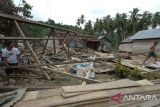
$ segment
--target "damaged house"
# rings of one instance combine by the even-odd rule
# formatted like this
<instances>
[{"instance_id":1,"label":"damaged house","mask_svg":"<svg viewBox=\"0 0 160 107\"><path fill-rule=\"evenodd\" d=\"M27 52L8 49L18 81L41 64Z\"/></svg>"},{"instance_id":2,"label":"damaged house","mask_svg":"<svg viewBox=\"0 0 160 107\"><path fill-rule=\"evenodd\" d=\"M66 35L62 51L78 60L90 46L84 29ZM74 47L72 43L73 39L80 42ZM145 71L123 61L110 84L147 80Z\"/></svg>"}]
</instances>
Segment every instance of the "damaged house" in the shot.
<instances>
[{"instance_id":1,"label":"damaged house","mask_svg":"<svg viewBox=\"0 0 160 107\"><path fill-rule=\"evenodd\" d=\"M154 43L152 42L158 42L158 46L155 48L158 50L160 50L160 28L156 29L144 30L138 32L134 35L133 36L129 36L129 37L122 41L119 47L119 51L127 52L138 53L143 53L148 52L149 47Z\"/></svg>"}]
</instances>

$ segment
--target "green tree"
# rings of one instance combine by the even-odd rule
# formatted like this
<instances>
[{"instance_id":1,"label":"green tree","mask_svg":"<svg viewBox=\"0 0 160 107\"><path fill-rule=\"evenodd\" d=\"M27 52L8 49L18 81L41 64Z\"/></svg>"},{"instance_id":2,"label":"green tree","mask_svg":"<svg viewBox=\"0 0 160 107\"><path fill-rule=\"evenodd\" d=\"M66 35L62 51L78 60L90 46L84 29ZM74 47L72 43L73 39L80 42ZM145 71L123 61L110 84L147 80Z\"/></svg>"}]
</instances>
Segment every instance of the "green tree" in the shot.
<instances>
[{"instance_id":1,"label":"green tree","mask_svg":"<svg viewBox=\"0 0 160 107\"><path fill-rule=\"evenodd\" d=\"M84 29L85 34L92 35L93 35L93 31L92 22L90 19L88 22L86 22Z\"/></svg>"},{"instance_id":2,"label":"green tree","mask_svg":"<svg viewBox=\"0 0 160 107\"><path fill-rule=\"evenodd\" d=\"M31 6L24 0L22 0L22 6L19 6L18 9L21 14L22 12L22 16L25 18L32 18L33 16L31 14L32 6Z\"/></svg>"},{"instance_id":3,"label":"green tree","mask_svg":"<svg viewBox=\"0 0 160 107\"><path fill-rule=\"evenodd\" d=\"M0 0L0 13L8 14L12 15L16 15L18 11L15 5L12 0Z\"/></svg>"},{"instance_id":4,"label":"green tree","mask_svg":"<svg viewBox=\"0 0 160 107\"><path fill-rule=\"evenodd\" d=\"M150 25L151 25L152 13L148 12L149 11L144 11L142 15L141 16L139 24L139 26L138 30L147 30Z\"/></svg>"},{"instance_id":5,"label":"green tree","mask_svg":"<svg viewBox=\"0 0 160 107\"><path fill-rule=\"evenodd\" d=\"M160 12L157 12L153 14L152 19L152 28L155 28L160 25Z\"/></svg>"},{"instance_id":6,"label":"green tree","mask_svg":"<svg viewBox=\"0 0 160 107\"><path fill-rule=\"evenodd\" d=\"M83 26L85 23L85 18L83 17L86 17L82 14L77 20L77 23L76 23L78 26L83 25L81 27L83 28L85 26Z\"/></svg>"},{"instance_id":7,"label":"green tree","mask_svg":"<svg viewBox=\"0 0 160 107\"><path fill-rule=\"evenodd\" d=\"M98 19L97 17L95 24L94 22L94 29L93 27L94 31L94 35L98 35L99 36L103 30L103 24L102 19Z\"/></svg>"},{"instance_id":8,"label":"green tree","mask_svg":"<svg viewBox=\"0 0 160 107\"><path fill-rule=\"evenodd\" d=\"M137 25L138 26L140 14L137 13L140 11L138 8L133 8L133 11L129 11L129 13L131 13L130 17L129 21L130 19L130 24L132 25L130 25L132 28L132 35L136 33L138 31L137 27L138 29Z\"/></svg>"},{"instance_id":9,"label":"green tree","mask_svg":"<svg viewBox=\"0 0 160 107\"><path fill-rule=\"evenodd\" d=\"M55 25L55 21L49 18L48 21L44 22L47 24L51 25Z\"/></svg>"},{"instance_id":10,"label":"green tree","mask_svg":"<svg viewBox=\"0 0 160 107\"><path fill-rule=\"evenodd\" d=\"M22 3L21 5L20 3L20 5L16 7L13 1L11 0L0 0L0 13L12 15L20 17L29 18L33 17L31 16L31 12L30 12L32 8L28 3L27 5L27 2L23 0ZM0 32L4 34L5 35L11 35L11 34L13 30L12 31L13 26L13 22L12 24L10 21L4 19L0 19Z\"/></svg>"}]
</instances>

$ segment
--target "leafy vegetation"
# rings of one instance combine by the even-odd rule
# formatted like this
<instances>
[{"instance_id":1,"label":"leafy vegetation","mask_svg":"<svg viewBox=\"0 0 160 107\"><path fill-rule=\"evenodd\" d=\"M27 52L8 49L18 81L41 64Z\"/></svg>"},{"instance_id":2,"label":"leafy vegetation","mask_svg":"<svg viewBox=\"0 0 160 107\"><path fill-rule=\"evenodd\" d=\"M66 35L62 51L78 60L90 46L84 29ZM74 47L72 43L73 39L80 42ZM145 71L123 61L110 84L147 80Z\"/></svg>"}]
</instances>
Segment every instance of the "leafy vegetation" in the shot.
<instances>
[{"instance_id":1,"label":"leafy vegetation","mask_svg":"<svg viewBox=\"0 0 160 107\"><path fill-rule=\"evenodd\" d=\"M20 17L27 18L32 18L31 12L32 6L31 6L24 0L22 0L22 4L21 2L18 6L15 6L14 2L11 0L0 0L0 13L7 14ZM4 19L0 19L0 33L6 35L11 35L11 34L13 31L13 23L12 23L9 21Z\"/></svg>"}]
</instances>

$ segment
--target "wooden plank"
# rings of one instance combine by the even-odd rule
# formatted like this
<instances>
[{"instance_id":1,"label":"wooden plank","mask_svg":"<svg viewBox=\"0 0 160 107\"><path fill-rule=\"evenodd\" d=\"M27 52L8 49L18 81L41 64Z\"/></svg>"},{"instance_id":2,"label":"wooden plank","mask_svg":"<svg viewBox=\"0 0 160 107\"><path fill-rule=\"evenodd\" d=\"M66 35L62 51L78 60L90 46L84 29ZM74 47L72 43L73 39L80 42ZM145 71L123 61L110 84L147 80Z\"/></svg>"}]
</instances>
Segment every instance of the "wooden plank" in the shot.
<instances>
[{"instance_id":1,"label":"wooden plank","mask_svg":"<svg viewBox=\"0 0 160 107\"><path fill-rule=\"evenodd\" d=\"M42 99L34 100L30 101L20 102L16 105L20 105L18 106L14 106L17 107L34 107L36 105L38 107L45 107L43 106L52 107L57 107L57 106L70 104L77 103L81 102L94 100L99 99L109 98L114 95L118 92L121 92L122 96L124 95L136 93L139 93L158 91L160 90L160 85L156 85L152 86L148 86L138 87L129 88L115 89L104 91L99 91L85 94L69 98L67 98L65 99L60 96L49 97Z\"/></svg>"},{"instance_id":2,"label":"wooden plank","mask_svg":"<svg viewBox=\"0 0 160 107\"><path fill-rule=\"evenodd\" d=\"M46 38L41 38L27 37L23 38L25 37L0 37L0 40L61 40L62 39L63 40L65 38L48 38L50 37Z\"/></svg>"},{"instance_id":3,"label":"wooden plank","mask_svg":"<svg viewBox=\"0 0 160 107\"><path fill-rule=\"evenodd\" d=\"M73 78L86 81L90 83L100 83L101 81L90 79L85 78L81 77L79 77L75 75L69 73L63 72L58 71L47 67L42 67L46 70L48 70L60 75L69 76Z\"/></svg>"},{"instance_id":4,"label":"wooden plank","mask_svg":"<svg viewBox=\"0 0 160 107\"><path fill-rule=\"evenodd\" d=\"M70 64L82 63L89 62L97 62L102 60L88 60L86 61L81 61L67 62L61 62L46 64L36 64L28 65L14 66L8 66L7 68L23 68L36 67L45 66L54 65L52 66L57 65ZM108 60L109 61L113 59L108 58L110 59L106 59L106 62ZM1 68L5 68L7 67L5 66L1 66Z\"/></svg>"},{"instance_id":5,"label":"wooden plank","mask_svg":"<svg viewBox=\"0 0 160 107\"><path fill-rule=\"evenodd\" d=\"M32 100L37 99L37 98L39 91L33 91L25 93L24 98L23 96L22 100Z\"/></svg>"},{"instance_id":6,"label":"wooden plank","mask_svg":"<svg viewBox=\"0 0 160 107\"><path fill-rule=\"evenodd\" d=\"M33 86L27 86L27 91L31 91L40 90L50 89L54 89L59 87L60 89L60 86L44 86L46 85L40 86L35 85ZM17 89L21 88L21 86L0 86L0 91L3 92L13 91Z\"/></svg>"},{"instance_id":7,"label":"wooden plank","mask_svg":"<svg viewBox=\"0 0 160 107\"><path fill-rule=\"evenodd\" d=\"M56 42L57 41L53 40L53 42L54 54L56 54ZM56 37L56 35L58 35L56 31L56 29L52 30L55 32L51 32L54 39Z\"/></svg>"},{"instance_id":8,"label":"wooden plank","mask_svg":"<svg viewBox=\"0 0 160 107\"><path fill-rule=\"evenodd\" d=\"M56 107L102 107L102 105L106 105L103 107L109 107L107 106L109 101L111 100L109 99L105 98L103 99L99 99L88 101L81 102L70 104L59 106Z\"/></svg>"},{"instance_id":9,"label":"wooden plank","mask_svg":"<svg viewBox=\"0 0 160 107\"><path fill-rule=\"evenodd\" d=\"M113 71L116 69L114 68L108 68L103 70L95 69L94 72L99 73L103 73Z\"/></svg>"},{"instance_id":10,"label":"wooden plank","mask_svg":"<svg viewBox=\"0 0 160 107\"><path fill-rule=\"evenodd\" d=\"M62 95L64 98L71 97L84 94L91 92L92 91L88 91L86 92L78 92L70 93L66 93L62 92Z\"/></svg>"},{"instance_id":11,"label":"wooden plank","mask_svg":"<svg viewBox=\"0 0 160 107\"><path fill-rule=\"evenodd\" d=\"M153 85L155 84L145 79L143 80L136 81L138 84L143 85Z\"/></svg>"},{"instance_id":12,"label":"wooden plank","mask_svg":"<svg viewBox=\"0 0 160 107\"><path fill-rule=\"evenodd\" d=\"M30 100L34 100L47 97L56 96L61 95L61 91L58 87L57 89L49 89L34 91L30 91L26 93L22 100L25 101Z\"/></svg>"},{"instance_id":13,"label":"wooden plank","mask_svg":"<svg viewBox=\"0 0 160 107\"><path fill-rule=\"evenodd\" d=\"M68 86L62 86L62 89L64 93L68 93L81 92L92 91L103 90L112 89L126 87L140 86L139 84L134 81L127 79L121 79L123 80L119 80L111 82L101 83L95 84L91 84L83 86L82 85Z\"/></svg>"},{"instance_id":14,"label":"wooden plank","mask_svg":"<svg viewBox=\"0 0 160 107\"><path fill-rule=\"evenodd\" d=\"M142 71L149 72L154 71L150 69L148 69L146 68L141 66L132 64L132 61L126 60L122 59L124 60L121 60L121 64L128 67L132 68L136 68Z\"/></svg>"},{"instance_id":15,"label":"wooden plank","mask_svg":"<svg viewBox=\"0 0 160 107\"><path fill-rule=\"evenodd\" d=\"M46 49L47 43L48 45L48 40L47 40L43 48L42 55L44 55ZM52 29L51 29L49 34L48 37L48 39L51 35Z\"/></svg>"},{"instance_id":16,"label":"wooden plank","mask_svg":"<svg viewBox=\"0 0 160 107\"><path fill-rule=\"evenodd\" d=\"M85 91L81 92L82 91L78 92L73 92L67 93L69 92L64 93L66 92L62 93L63 97L71 97L83 94L87 93L92 92L92 90L90 91L91 90L87 91L89 90ZM153 83L145 79L143 80L136 81L138 84L142 86L143 85L155 85ZM120 87L119 84L117 88ZM100 87L99 85L98 87ZM102 84L102 83L101 82L101 84ZM105 85L104 84L104 86L105 86ZM91 85L91 87L92 87L92 86ZM128 87L129 87L129 86L128 85ZM112 89L113 89L113 88L112 87Z\"/></svg>"},{"instance_id":17,"label":"wooden plank","mask_svg":"<svg viewBox=\"0 0 160 107\"><path fill-rule=\"evenodd\" d=\"M68 72L67 74L63 74L63 75L68 75L75 78L81 79L78 76L75 77L75 75L69 74ZM42 57L47 60L49 63L54 63L44 56ZM91 79L85 78L89 80L89 83ZM93 83L96 83L101 81L97 81ZM83 80L85 79L83 77L81 78ZM49 66L49 67L52 67L52 66ZM56 71L58 71L60 73L57 69ZM63 72L62 72L63 73ZM61 75L62 75L62 74ZM93 81L92 81L93 82Z\"/></svg>"}]
</instances>

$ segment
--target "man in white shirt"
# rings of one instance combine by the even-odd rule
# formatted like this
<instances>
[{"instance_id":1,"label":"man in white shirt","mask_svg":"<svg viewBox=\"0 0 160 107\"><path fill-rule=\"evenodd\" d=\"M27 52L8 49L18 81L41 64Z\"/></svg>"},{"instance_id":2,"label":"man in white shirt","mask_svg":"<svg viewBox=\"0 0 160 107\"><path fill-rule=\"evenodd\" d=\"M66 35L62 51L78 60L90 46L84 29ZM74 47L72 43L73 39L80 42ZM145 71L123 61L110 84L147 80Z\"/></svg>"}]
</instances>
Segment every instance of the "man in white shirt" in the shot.
<instances>
[{"instance_id":1,"label":"man in white shirt","mask_svg":"<svg viewBox=\"0 0 160 107\"><path fill-rule=\"evenodd\" d=\"M17 66L19 62L19 55L20 53L18 49L14 47L14 45L13 41L7 41L5 42L6 48L5 47L2 51L2 56L4 60L4 62L6 66L6 67L11 66ZM14 68L6 68L5 73L6 71L6 78L9 85L10 83L10 74L14 73L15 74L17 75L17 68L12 69ZM15 86L17 83L17 76L15 79Z\"/></svg>"}]
</instances>

